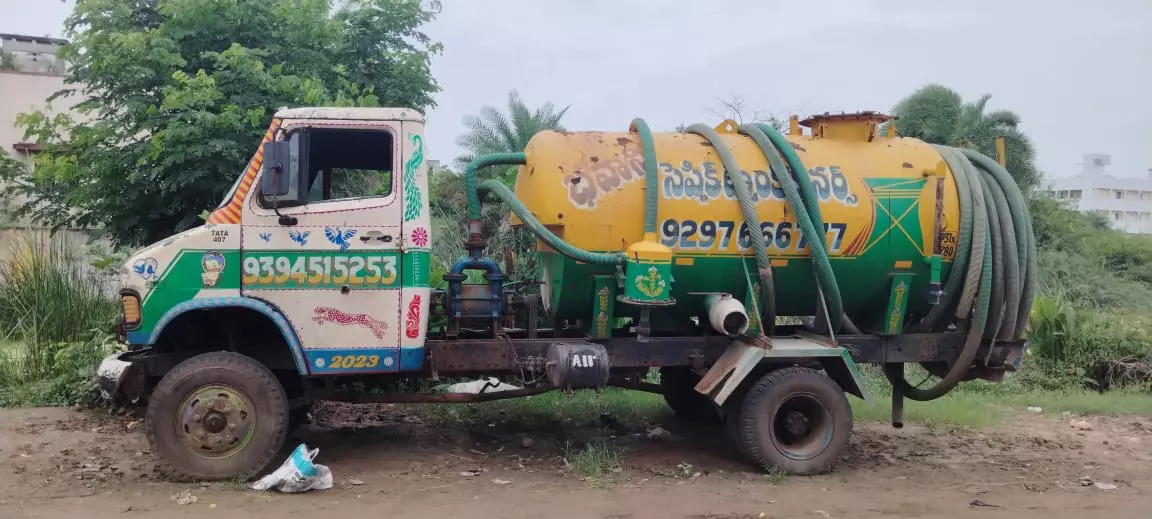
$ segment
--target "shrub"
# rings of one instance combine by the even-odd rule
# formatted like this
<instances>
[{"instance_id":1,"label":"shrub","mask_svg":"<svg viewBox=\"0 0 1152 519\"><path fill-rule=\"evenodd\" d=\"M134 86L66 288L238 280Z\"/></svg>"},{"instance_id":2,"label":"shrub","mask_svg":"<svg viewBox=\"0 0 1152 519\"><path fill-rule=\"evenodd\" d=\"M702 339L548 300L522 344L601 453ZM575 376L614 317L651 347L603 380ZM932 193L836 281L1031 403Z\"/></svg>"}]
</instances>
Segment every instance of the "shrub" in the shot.
<instances>
[{"instance_id":1,"label":"shrub","mask_svg":"<svg viewBox=\"0 0 1152 519\"><path fill-rule=\"evenodd\" d=\"M94 383L95 370L102 355L108 351L117 308L107 276L85 262L84 249L65 237L38 233L17 238L16 243L0 261L0 339L9 346L0 349L0 387L8 387L0 401L12 403L13 395L24 395L24 404L59 404L80 402L88 384Z\"/></svg>"}]
</instances>

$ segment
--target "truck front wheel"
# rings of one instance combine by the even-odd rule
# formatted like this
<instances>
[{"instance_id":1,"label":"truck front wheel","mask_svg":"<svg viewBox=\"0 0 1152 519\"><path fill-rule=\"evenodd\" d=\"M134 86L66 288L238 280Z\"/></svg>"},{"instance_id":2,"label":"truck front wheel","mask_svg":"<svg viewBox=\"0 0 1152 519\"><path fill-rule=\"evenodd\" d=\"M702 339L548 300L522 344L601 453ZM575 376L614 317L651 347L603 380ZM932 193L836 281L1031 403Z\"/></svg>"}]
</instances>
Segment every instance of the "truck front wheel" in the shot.
<instances>
[{"instance_id":1,"label":"truck front wheel","mask_svg":"<svg viewBox=\"0 0 1152 519\"><path fill-rule=\"evenodd\" d=\"M837 383L817 370L801 367L788 367L767 373L752 385L729 419L737 421L729 425L739 450L765 469L778 468L789 474L800 475L818 474L829 471L835 465L848 442L853 422L852 413L842 388Z\"/></svg>"},{"instance_id":2,"label":"truck front wheel","mask_svg":"<svg viewBox=\"0 0 1152 519\"><path fill-rule=\"evenodd\" d=\"M288 430L289 412L284 389L270 370L250 357L228 352L214 352L195 356L181 363L165 375L152 394L145 420L146 432L153 451L174 470L198 480L217 480L239 477L247 479L268 466L284 444Z\"/></svg>"}]
</instances>

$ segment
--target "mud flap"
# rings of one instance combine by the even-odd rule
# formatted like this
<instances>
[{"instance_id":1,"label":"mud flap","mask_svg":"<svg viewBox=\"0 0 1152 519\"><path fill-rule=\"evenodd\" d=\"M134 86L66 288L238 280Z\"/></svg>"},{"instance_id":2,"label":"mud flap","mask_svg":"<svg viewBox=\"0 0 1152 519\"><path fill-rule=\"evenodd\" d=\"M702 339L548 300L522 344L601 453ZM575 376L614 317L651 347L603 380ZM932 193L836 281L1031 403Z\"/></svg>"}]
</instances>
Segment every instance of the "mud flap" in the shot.
<instances>
[{"instance_id":1,"label":"mud flap","mask_svg":"<svg viewBox=\"0 0 1152 519\"><path fill-rule=\"evenodd\" d=\"M716 404L721 405L739 388L749 374L764 360L788 362L819 361L827 374L847 392L861 398L871 406L873 399L848 349L801 337L772 338L770 349L738 340L733 342L695 387L696 392L710 396Z\"/></svg>"},{"instance_id":2,"label":"mud flap","mask_svg":"<svg viewBox=\"0 0 1152 519\"><path fill-rule=\"evenodd\" d=\"M103 398L109 400L113 400L120 396L125 397L129 402L134 403L139 399L143 392L146 380L142 367L129 361L121 360L128 353L114 353L104 358L97 371L98 384Z\"/></svg>"}]
</instances>

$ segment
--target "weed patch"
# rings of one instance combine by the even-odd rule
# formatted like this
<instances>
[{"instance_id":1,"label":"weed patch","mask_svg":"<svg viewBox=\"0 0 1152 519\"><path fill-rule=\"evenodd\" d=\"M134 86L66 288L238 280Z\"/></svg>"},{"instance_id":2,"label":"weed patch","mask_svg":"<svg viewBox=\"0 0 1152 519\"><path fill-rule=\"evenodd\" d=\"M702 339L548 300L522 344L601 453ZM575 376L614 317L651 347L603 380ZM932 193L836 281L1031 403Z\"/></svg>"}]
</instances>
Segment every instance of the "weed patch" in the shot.
<instances>
[{"instance_id":1,"label":"weed patch","mask_svg":"<svg viewBox=\"0 0 1152 519\"><path fill-rule=\"evenodd\" d=\"M570 444L564 448L565 462L572 472L590 482L600 484L610 483L620 477L623 473L623 450L606 442L598 441L588 443L578 448L573 448Z\"/></svg>"}]
</instances>

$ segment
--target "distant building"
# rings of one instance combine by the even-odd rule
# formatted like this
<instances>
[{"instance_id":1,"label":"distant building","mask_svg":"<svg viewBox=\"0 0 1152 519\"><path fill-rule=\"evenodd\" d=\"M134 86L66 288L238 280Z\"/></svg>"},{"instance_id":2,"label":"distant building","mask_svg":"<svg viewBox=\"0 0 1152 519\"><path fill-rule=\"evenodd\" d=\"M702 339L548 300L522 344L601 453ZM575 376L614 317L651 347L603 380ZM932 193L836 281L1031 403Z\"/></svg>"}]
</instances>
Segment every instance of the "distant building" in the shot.
<instances>
[{"instance_id":1,"label":"distant building","mask_svg":"<svg viewBox=\"0 0 1152 519\"><path fill-rule=\"evenodd\" d=\"M58 57L58 50L68 42L62 39L8 34L0 34L0 147L9 156L26 163L41 149L38 144L24 139L24 131L16 125L17 115L47 108L54 113L69 112L80 99L76 97L56 100L49 108L48 98L64 87L68 72L68 63ZM19 243L21 234L43 236L45 229L30 222L13 220L6 213L8 209L18 207L27 200L0 197L0 261L13 244ZM67 239L76 238L82 243L88 240L89 233L73 230L62 231Z\"/></svg>"},{"instance_id":2,"label":"distant building","mask_svg":"<svg viewBox=\"0 0 1152 519\"><path fill-rule=\"evenodd\" d=\"M25 141L22 128L16 127L17 114L43 109L48 105L47 98L63 88L67 73L67 63L57 57L57 51L68 42L60 39L9 34L0 34L0 115L0 145L9 156L25 162L41 148L37 143ZM5 200L4 204L20 204L22 200ZM62 99L55 104L60 105L65 104Z\"/></svg>"},{"instance_id":3,"label":"distant building","mask_svg":"<svg viewBox=\"0 0 1152 519\"><path fill-rule=\"evenodd\" d=\"M1095 212L1105 216L1111 221L1115 229L1130 233L1152 233L1152 168L1141 177L1118 177L1108 174L1106 170L1112 161L1108 154L1084 154L1081 174L1076 176L1052 179L1047 190L1054 199L1066 201L1070 206L1084 213Z\"/></svg>"}]
</instances>

